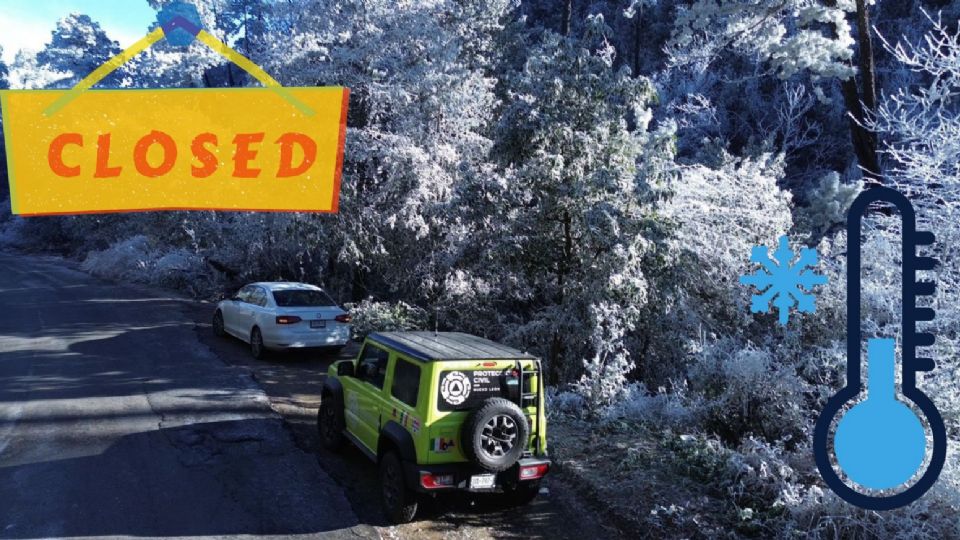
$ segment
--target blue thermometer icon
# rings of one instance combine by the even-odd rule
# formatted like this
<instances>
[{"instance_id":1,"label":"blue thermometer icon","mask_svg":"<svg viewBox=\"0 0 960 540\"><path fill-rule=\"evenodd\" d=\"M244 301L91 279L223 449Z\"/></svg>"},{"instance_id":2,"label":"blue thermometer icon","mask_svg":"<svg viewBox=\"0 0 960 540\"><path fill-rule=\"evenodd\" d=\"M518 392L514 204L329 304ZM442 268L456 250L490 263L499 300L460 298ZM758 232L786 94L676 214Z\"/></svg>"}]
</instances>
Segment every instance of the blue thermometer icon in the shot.
<instances>
[{"instance_id":1,"label":"blue thermometer icon","mask_svg":"<svg viewBox=\"0 0 960 540\"><path fill-rule=\"evenodd\" d=\"M924 494L938 478L944 464L946 452L946 434L942 417L933 402L916 385L916 372L934 370L935 364L931 358L917 358L916 348L934 344L933 334L916 332L916 322L933 320L935 314L933 309L916 306L916 297L935 293L933 282L917 282L917 271L934 269L935 262L932 258L916 256L916 247L934 243L933 233L916 230L916 216L910 201L895 189L876 187L863 192L854 202L849 210L847 224L847 384L829 400L815 423L813 446L816 464L824 480L832 490L849 503L871 510L888 510L909 504ZM833 439L833 448L837 463L849 480L868 490L894 490L905 485L920 471L928 450L928 443L921 419L897 394L895 386L895 340L891 338L875 338L867 341L867 383L865 389L861 377L861 225L864 214L871 203L883 201L896 206L902 221L902 312L901 395L923 413L932 436L932 449L927 467L915 482L907 488L888 495L874 495L855 490L841 479L831 463L829 452L829 435L834 419L847 403L856 403L838 419ZM865 399L856 400L866 390Z\"/></svg>"}]
</instances>

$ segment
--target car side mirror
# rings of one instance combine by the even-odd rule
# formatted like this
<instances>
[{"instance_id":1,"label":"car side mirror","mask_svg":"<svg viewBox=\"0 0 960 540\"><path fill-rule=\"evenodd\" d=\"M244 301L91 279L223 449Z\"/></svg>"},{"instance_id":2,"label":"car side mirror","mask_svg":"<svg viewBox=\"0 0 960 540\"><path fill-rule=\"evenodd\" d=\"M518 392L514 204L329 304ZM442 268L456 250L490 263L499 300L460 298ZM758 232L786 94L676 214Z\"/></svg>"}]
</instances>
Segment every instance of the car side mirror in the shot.
<instances>
[{"instance_id":1,"label":"car side mirror","mask_svg":"<svg viewBox=\"0 0 960 540\"><path fill-rule=\"evenodd\" d=\"M342 362L337 365L337 375L340 377L354 377L355 375L354 364L351 362Z\"/></svg>"},{"instance_id":2,"label":"car side mirror","mask_svg":"<svg viewBox=\"0 0 960 540\"><path fill-rule=\"evenodd\" d=\"M241 301L239 296L233 296L229 299L232 301L237 302Z\"/></svg>"}]
</instances>

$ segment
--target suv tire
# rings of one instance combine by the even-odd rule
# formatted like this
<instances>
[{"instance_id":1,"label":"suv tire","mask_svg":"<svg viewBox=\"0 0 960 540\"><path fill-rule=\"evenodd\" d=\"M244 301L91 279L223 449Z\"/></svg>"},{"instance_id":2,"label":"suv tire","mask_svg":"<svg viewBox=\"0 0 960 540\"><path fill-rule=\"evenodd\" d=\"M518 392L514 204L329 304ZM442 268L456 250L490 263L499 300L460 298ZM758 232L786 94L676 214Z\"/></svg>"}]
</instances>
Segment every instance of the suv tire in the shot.
<instances>
[{"instance_id":1,"label":"suv tire","mask_svg":"<svg viewBox=\"0 0 960 540\"><path fill-rule=\"evenodd\" d=\"M461 439L464 444L464 451L467 458L489 471L498 472L505 471L515 464L529 444L530 428L525 415L515 403L503 398L489 398L481 403L477 408L471 411L462 428Z\"/></svg>"},{"instance_id":2,"label":"suv tire","mask_svg":"<svg viewBox=\"0 0 960 540\"><path fill-rule=\"evenodd\" d=\"M317 421L319 438L323 447L331 451L338 451L343 445L344 441L343 430L345 426L344 421L343 405L341 400L334 398L332 394L326 393L322 396Z\"/></svg>"},{"instance_id":3,"label":"suv tire","mask_svg":"<svg viewBox=\"0 0 960 540\"><path fill-rule=\"evenodd\" d=\"M394 524L400 524L412 521L417 511L418 501L416 493L409 489L405 484L403 467L397 453L389 450L380 461L380 473L381 495L384 510L390 522Z\"/></svg>"}]
</instances>

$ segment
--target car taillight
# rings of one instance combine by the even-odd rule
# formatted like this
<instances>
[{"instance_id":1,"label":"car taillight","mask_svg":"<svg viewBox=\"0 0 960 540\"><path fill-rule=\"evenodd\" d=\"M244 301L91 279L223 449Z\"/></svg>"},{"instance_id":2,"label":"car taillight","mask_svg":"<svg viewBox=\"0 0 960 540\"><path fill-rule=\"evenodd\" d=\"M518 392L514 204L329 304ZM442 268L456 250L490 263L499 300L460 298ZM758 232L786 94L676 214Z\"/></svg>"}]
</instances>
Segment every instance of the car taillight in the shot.
<instances>
[{"instance_id":1,"label":"car taillight","mask_svg":"<svg viewBox=\"0 0 960 540\"><path fill-rule=\"evenodd\" d=\"M520 480L534 480L542 477L549 471L549 464L547 463L535 464L537 465L524 466L520 468Z\"/></svg>"},{"instance_id":2,"label":"car taillight","mask_svg":"<svg viewBox=\"0 0 960 540\"><path fill-rule=\"evenodd\" d=\"M436 475L426 472L420 471L420 480L421 486L425 489L436 489L453 487L454 483L454 476L451 474Z\"/></svg>"},{"instance_id":3,"label":"car taillight","mask_svg":"<svg viewBox=\"0 0 960 540\"><path fill-rule=\"evenodd\" d=\"M350 323L352 319L350 315L348 314L340 314L342 315L337 315L335 318L336 321L342 323Z\"/></svg>"},{"instance_id":4,"label":"car taillight","mask_svg":"<svg viewBox=\"0 0 960 540\"><path fill-rule=\"evenodd\" d=\"M297 316L276 316L276 324L280 325L284 325L297 323L303 320Z\"/></svg>"}]
</instances>

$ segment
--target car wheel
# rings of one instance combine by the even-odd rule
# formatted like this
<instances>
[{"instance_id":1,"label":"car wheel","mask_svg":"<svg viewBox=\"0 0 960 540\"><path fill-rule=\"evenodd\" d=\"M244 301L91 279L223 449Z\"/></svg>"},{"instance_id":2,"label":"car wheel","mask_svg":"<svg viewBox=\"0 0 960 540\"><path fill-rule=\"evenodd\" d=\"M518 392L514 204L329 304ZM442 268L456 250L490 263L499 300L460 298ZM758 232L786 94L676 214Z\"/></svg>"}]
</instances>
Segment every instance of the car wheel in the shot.
<instances>
[{"instance_id":1,"label":"car wheel","mask_svg":"<svg viewBox=\"0 0 960 540\"><path fill-rule=\"evenodd\" d=\"M226 334L224 327L223 315L221 311L217 310L213 317L212 325L213 331L216 336L221 337L225 336Z\"/></svg>"},{"instance_id":2,"label":"car wheel","mask_svg":"<svg viewBox=\"0 0 960 540\"><path fill-rule=\"evenodd\" d=\"M321 443L327 450L336 451L342 447L344 440L342 432L344 428L343 409L342 403L328 393L323 395L320 407L318 411L318 431Z\"/></svg>"},{"instance_id":3,"label":"car wheel","mask_svg":"<svg viewBox=\"0 0 960 540\"><path fill-rule=\"evenodd\" d=\"M381 495L385 512L390 522L397 524L407 523L413 520L417 510L418 503L416 494L406 486L402 466L399 458L395 452L389 451L381 458L380 467Z\"/></svg>"},{"instance_id":4,"label":"car wheel","mask_svg":"<svg viewBox=\"0 0 960 540\"><path fill-rule=\"evenodd\" d=\"M464 424L461 439L464 443L465 454L473 462L490 471L499 472L507 470L518 460L529 443L530 428L525 415L515 403L502 398L488 398L470 413Z\"/></svg>"},{"instance_id":5,"label":"car wheel","mask_svg":"<svg viewBox=\"0 0 960 540\"><path fill-rule=\"evenodd\" d=\"M511 506L523 506L528 504L534 500L539 493L541 483L540 480L518 482L516 485L506 490L504 494L506 502Z\"/></svg>"},{"instance_id":6,"label":"car wheel","mask_svg":"<svg viewBox=\"0 0 960 540\"><path fill-rule=\"evenodd\" d=\"M265 355L265 348L263 342L261 331L258 327L254 327L251 332L250 343L250 348L253 358L258 359L262 359Z\"/></svg>"}]
</instances>

